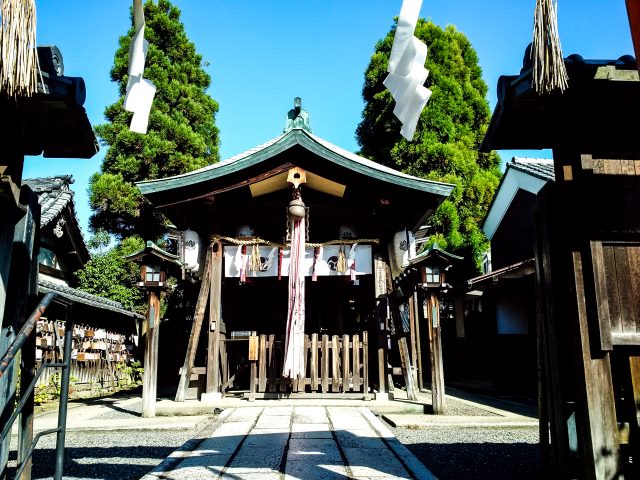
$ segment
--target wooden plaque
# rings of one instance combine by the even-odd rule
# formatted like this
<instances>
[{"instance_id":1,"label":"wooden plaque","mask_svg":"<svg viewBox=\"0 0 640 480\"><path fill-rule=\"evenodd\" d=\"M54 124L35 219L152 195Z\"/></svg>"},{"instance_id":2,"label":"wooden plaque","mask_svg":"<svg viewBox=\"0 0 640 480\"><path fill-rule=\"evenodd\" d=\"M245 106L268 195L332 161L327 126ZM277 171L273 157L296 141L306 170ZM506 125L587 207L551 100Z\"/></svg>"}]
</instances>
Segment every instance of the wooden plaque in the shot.
<instances>
[{"instance_id":1,"label":"wooden plaque","mask_svg":"<svg viewBox=\"0 0 640 480\"><path fill-rule=\"evenodd\" d=\"M258 359L258 337L254 335L249 337L249 350L248 357L249 361L257 361Z\"/></svg>"}]
</instances>

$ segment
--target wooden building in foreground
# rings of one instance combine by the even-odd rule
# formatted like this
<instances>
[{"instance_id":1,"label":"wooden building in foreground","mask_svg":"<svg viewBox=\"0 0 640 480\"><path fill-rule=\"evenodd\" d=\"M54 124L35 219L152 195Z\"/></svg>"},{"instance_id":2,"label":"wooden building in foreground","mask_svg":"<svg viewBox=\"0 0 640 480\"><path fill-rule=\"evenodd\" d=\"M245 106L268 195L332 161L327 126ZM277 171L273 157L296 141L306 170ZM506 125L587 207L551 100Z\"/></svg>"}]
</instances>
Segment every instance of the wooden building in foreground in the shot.
<instances>
[{"instance_id":1,"label":"wooden building in foreground","mask_svg":"<svg viewBox=\"0 0 640 480\"><path fill-rule=\"evenodd\" d=\"M138 183L141 193L180 230L190 232L185 248L194 249L196 231L203 245L198 263L202 281L177 397L181 401L192 374L206 378L205 392L214 396L234 391L248 392L251 397L305 394L368 396L374 391L387 391L385 346L388 317L386 308L377 308L391 286L387 247L399 231L407 230L408 240L452 190L452 186L403 174L344 150L311 133L306 112L298 108L290 111L284 133L261 145L219 163L183 175ZM305 378L283 379L284 336L287 323L290 220L287 213L295 182L300 182L300 193L306 209L306 248L303 268L306 280L304 308L306 312L304 356ZM408 249L406 240L399 248Z\"/></svg>"},{"instance_id":2,"label":"wooden building in foreground","mask_svg":"<svg viewBox=\"0 0 640 480\"><path fill-rule=\"evenodd\" d=\"M535 238L540 429L541 448L549 478L619 479L640 477L640 257L640 118L636 112L640 101L640 83L635 59L629 55L614 61L585 60L577 54L565 59L570 87L562 94L539 96L531 88L531 69L526 66L520 75L500 78L498 85L498 102L483 144L484 150L553 148L555 182L548 182L536 195L535 218Z\"/></svg>"}]
</instances>

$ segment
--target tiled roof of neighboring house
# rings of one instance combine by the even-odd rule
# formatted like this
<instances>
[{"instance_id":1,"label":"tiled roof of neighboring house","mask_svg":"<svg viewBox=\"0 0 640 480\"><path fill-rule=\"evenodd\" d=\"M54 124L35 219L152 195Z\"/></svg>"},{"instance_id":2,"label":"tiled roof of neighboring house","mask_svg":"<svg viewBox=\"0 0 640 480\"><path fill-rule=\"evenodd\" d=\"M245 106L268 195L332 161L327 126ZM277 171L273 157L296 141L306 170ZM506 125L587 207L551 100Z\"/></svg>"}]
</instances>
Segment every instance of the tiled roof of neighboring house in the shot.
<instances>
[{"instance_id":1,"label":"tiled roof of neighboring house","mask_svg":"<svg viewBox=\"0 0 640 480\"><path fill-rule=\"evenodd\" d=\"M514 157L511 162L507 164L507 168L512 168L535 176L543 180L555 181L554 166L553 160L549 159L526 158L518 157Z\"/></svg>"},{"instance_id":2,"label":"tiled roof of neighboring house","mask_svg":"<svg viewBox=\"0 0 640 480\"><path fill-rule=\"evenodd\" d=\"M38 199L41 206L41 227L44 227L60 214L65 207L70 204L75 215L75 209L73 205L73 192L70 187L74 180L71 175L63 175L61 176L36 178L32 179L25 179L24 182L38 195Z\"/></svg>"},{"instance_id":3,"label":"tiled roof of neighboring house","mask_svg":"<svg viewBox=\"0 0 640 480\"><path fill-rule=\"evenodd\" d=\"M531 258L493 271L467 280L463 283L457 286L456 288L464 290L469 290L476 287L480 284L490 281L494 281L500 279L509 279L520 278L535 273L535 259Z\"/></svg>"},{"instance_id":4,"label":"tiled roof of neighboring house","mask_svg":"<svg viewBox=\"0 0 640 480\"><path fill-rule=\"evenodd\" d=\"M497 188L482 225L482 230L490 241L516 195L519 190L526 191L536 195L547 182L555 181L553 160L548 159L513 157L511 161L507 163L505 172Z\"/></svg>"},{"instance_id":5,"label":"tiled roof of neighboring house","mask_svg":"<svg viewBox=\"0 0 640 480\"><path fill-rule=\"evenodd\" d=\"M83 304L105 310L109 310L127 316L137 318L143 318L142 316L134 312L125 309L121 303L102 297L85 292L59 284L51 282L40 277L38 280L38 288L41 293L45 293L54 292L61 296L74 302Z\"/></svg>"}]
</instances>

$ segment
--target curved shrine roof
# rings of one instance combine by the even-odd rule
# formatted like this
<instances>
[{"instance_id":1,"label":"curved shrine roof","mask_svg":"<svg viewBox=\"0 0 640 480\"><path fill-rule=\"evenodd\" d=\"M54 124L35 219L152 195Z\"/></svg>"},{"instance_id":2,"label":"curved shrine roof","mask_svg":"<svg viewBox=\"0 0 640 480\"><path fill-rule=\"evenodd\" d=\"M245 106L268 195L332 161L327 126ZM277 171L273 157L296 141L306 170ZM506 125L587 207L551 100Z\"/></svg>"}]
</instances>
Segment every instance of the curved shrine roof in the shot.
<instances>
[{"instance_id":1,"label":"curved shrine roof","mask_svg":"<svg viewBox=\"0 0 640 480\"><path fill-rule=\"evenodd\" d=\"M221 178L225 176L259 164L297 145L302 147L321 158L340 167L345 168L363 176L373 178L397 186L433 195L444 197L448 196L453 189L453 185L415 177L382 165L343 149L300 128L295 128L256 147L217 163L191 172L171 177L140 182L136 184L143 195L149 197L162 192L167 193L172 190Z\"/></svg>"}]
</instances>

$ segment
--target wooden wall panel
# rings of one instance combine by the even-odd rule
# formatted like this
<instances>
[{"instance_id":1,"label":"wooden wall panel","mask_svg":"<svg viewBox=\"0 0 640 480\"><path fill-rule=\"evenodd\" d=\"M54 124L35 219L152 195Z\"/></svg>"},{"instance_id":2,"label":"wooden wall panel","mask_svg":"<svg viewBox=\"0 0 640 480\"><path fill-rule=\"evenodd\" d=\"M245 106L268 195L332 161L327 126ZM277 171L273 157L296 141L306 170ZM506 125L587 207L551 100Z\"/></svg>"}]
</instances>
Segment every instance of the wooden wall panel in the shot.
<instances>
[{"instance_id":1,"label":"wooden wall panel","mask_svg":"<svg viewBox=\"0 0 640 480\"><path fill-rule=\"evenodd\" d=\"M622 332L622 326L620 310L620 297L618 289L617 275L615 266L614 247L611 245L603 245L602 249L603 253L604 267L604 274L606 281L606 290L608 302L609 316L611 324L611 331L616 332Z\"/></svg>"},{"instance_id":2,"label":"wooden wall panel","mask_svg":"<svg viewBox=\"0 0 640 480\"><path fill-rule=\"evenodd\" d=\"M632 293L631 303L629 308L633 313L635 324L635 329L629 332L636 332L640 331L640 246L635 246L630 246L626 247L630 276L629 281L631 285Z\"/></svg>"}]
</instances>

